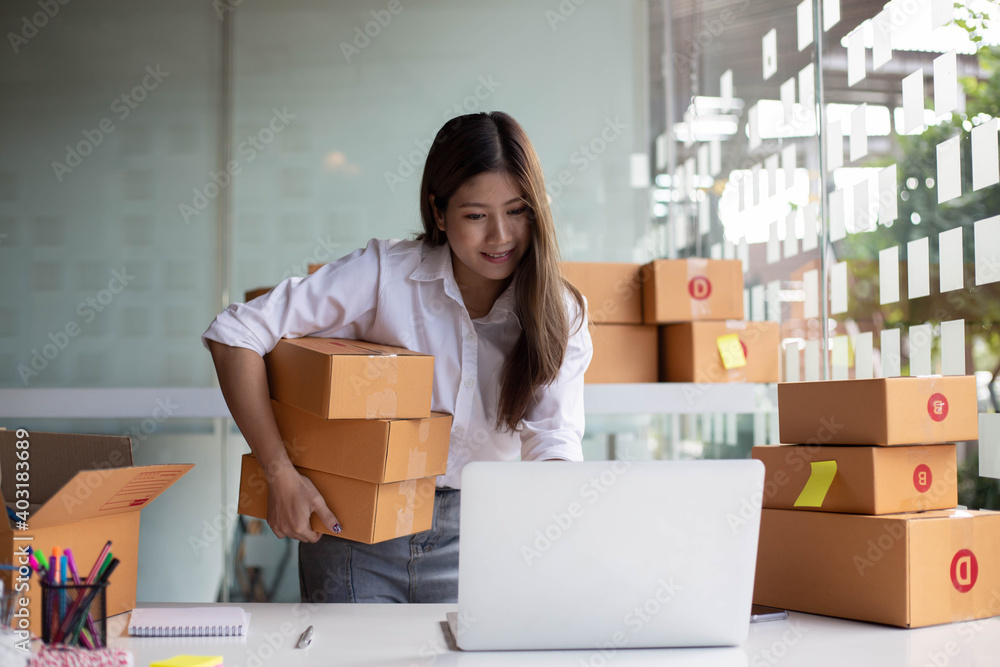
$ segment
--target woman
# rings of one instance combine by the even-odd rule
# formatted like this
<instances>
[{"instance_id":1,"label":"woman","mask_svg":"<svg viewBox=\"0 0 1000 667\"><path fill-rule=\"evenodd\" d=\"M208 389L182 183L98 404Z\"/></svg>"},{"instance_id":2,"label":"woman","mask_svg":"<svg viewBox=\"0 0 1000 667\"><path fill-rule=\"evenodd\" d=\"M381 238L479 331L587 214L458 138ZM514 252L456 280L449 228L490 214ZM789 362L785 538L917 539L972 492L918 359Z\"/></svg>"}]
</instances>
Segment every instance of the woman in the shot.
<instances>
[{"instance_id":1,"label":"woman","mask_svg":"<svg viewBox=\"0 0 1000 667\"><path fill-rule=\"evenodd\" d=\"M562 277L554 229L538 158L522 128L506 113L462 115L447 122L437 135L426 160L420 202L424 231L415 241L375 241L305 278L290 278L249 304L233 304L217 317L202 338L212 352L223 393L235 420L265 471L269 483L268 522L276 536L299 539L300 588L304 602L453 602L457 600L459 492L462 466L470 460L582 460L583 376L592 355L584 298ZM334 534L341 531L336 517L309 480L294 470L286 454L271 411L262 357L283 337L345 337L406 348L435 356L432 410L453 414L447 473L438 477L432 530L368 546L312 531L308 522L313 511Z\"/></svg>"}]
</instances>

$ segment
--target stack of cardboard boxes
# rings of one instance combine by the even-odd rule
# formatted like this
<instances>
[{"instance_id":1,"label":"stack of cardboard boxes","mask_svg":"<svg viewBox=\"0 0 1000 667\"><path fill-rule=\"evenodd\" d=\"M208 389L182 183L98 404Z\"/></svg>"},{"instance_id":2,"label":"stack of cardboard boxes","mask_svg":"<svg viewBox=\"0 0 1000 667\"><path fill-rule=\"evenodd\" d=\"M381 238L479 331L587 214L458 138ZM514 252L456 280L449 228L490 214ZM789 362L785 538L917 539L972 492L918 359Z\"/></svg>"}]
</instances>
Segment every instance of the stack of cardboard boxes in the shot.
<instances>
[{"instance_id":1,"label":"stack of cardboard boxes","mask_svg":"<svg viewBox=\"0 0 1000 667\"><path fill-rule=\"evenodd\" d=\"M785 444L754 447L751 455L764 463L766 471L754 598L755 603L801 611L908 627L916 627L1000 615L1000 513L956 509L957 499L956 442L978 438L976 387L974 376L945 377L907 377L780 384L778 388L780 439Z\"/></svg>"},{"instance_id":2,"label":"stack of cardboard boxes","mask_svg":"<svg viewBox=\"0 0 1000 667\"><path fill-rule=\"evenodd\" d=\"M657 382L657 326L643 324L642 284L640 278L640 265L628 263L562 263L563 274L587 299L590 322L594 325L591 330L594 354L585 376L585 383Z\"/></svg>"},{"instance_id":3,"label":"stack of cardboard boxes","mask_svg":"<svg viewBox=\"0 0 1000 667\"><path fill-rule=\"evenodd\" d=\"M433 357L399 348L352 340L301 338L281 340L265 359L274 415L288 455L296 469L313 482L343 527L338 537L371 544L430 529L436 476L446 472L452 416L431 412ZM266 519L268 490L265 473L252 453L243 456L239 504L239 513ZM318 532L332 534L314 514L311 525Z\"/></svg>"},{"instance_id":4,"label":"stack of cardboard boxes","mask_svg":"<svg viewBox=\"0 0 1000 667\"><path fill-rule=\"evenodd\" d=\"M591 321L594 356L585 378L588 383L668 382L777 382L779 378L779 324L772 322L743 322L743 277L741 261L690 258L678 260L656 260L647 264L563 263L564 276L587 297Z\"/></svg>"}]
</instances>

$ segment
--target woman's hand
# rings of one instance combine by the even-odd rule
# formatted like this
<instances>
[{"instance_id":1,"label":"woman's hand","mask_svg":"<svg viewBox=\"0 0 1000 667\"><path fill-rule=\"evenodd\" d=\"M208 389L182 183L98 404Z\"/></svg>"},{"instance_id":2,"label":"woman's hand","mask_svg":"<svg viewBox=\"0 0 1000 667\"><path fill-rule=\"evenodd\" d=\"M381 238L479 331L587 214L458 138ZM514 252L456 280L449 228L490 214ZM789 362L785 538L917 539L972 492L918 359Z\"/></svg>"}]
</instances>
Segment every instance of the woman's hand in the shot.
<instances>
[{"instance_id":1,"label":"woman's hand","mask_svg":"<svg viewBox=\"0 0 1000 667\"><path fill-rule=\"evenodd\" d=\"M288 466L272 476L269 482L267 521L275 535L280 538L290 537L306 542L317 542L322 534L313 530L309 524L313 511L333 534L341 532L341 528L337 519L311 481L292 467Z\"/></svg>"}]
</instances>

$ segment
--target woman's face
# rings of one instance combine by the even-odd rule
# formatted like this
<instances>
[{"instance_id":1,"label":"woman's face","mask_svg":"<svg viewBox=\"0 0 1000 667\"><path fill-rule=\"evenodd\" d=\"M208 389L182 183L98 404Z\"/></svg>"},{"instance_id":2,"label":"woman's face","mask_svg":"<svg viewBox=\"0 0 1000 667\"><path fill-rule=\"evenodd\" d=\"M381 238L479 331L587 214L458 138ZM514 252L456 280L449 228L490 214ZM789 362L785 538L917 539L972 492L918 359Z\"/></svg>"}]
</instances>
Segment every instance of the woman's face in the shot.
<instances>
[{"instance_id":1,"label":"woman's face","mask_svg":"<svg viewBox=\"0 0 1000 667\"><path fill-rule=\"evenodd\" d=\"M453 265L456 281L461 286L483 285L483 281L503 281L510 277L531 245L531 222L530 213L515 182L504 173L484 172L465 182L449 200L446 211L443 216L438 213L437 226L445 231L453 254Z\"/></svg>"}]
</instances>

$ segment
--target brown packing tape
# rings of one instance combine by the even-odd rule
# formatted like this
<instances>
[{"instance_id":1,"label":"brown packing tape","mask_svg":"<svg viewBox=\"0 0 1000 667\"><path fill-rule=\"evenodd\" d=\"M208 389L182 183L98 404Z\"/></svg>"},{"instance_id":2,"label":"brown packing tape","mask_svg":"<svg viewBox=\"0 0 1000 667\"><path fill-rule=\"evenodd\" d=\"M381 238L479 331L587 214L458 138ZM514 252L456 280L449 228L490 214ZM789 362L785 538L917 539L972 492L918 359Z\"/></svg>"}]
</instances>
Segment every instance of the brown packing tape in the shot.
<instances>
[{"instance_id":1,"label":"brown packing tape","mask_svg":"<svg viewBox=\"0 0 1000 667\"><path fill-rule=\"evenodd\" d=\"M413 533L413 526L415 510L417 479L410 479L398 483L398 493L405 498L405 506L397 511L395 535L397 537Z\"/></svg>"},{"instance_id":2,"label":"brown packing tape","mask_svg":"<svg viewBox=\"0 0 1000 667\"><path fill-rule=\"evenodd\" d=\"M421 421L418 433L418 438L420 443L425 443L427 440L430 434L431 421L429 419Z\"/></svg>"},{"instance_id":3,"label":"brown packing tape","mask_svg":"<svg viewBox=\"0 0 1000 667\"><path fill-rule=\"evenodd\" d=\"M709 317L711 310L709 293L713 287L706 274L707 260L700 258L687 258L686 264L687 281L685 287L688 292L692 319L703 319ZM698 298L701 294L705 294L704 298Z\"/></svg>"}]
</instances>

